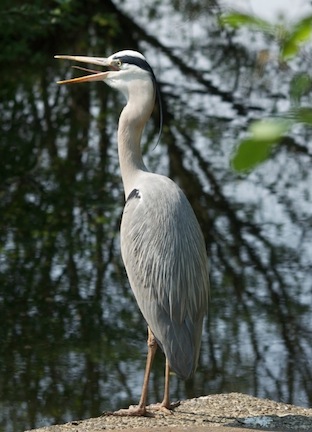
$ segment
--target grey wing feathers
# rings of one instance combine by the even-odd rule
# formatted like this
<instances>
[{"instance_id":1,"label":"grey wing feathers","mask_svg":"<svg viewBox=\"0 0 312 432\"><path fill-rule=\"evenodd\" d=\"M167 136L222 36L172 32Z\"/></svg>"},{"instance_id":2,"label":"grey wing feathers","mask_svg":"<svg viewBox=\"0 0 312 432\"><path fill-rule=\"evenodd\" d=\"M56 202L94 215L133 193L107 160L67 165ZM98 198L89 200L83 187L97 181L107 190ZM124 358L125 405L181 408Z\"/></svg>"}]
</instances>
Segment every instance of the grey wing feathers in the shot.
<instances>
[{"instance_id":1,"label":"grey wing feathers","mask_svg":"<svg viewBox=\"0 0 312 432\"><path fill-rule=\"evenodd\" d=\"M183 192L169 178L150 174L148 179L152 185L145 181L138 187L139 193L127 201L124 211L121 227L121 250L129 281L141 311L156 339L165 353L171 367L179 376L185 379L191 375L196 368L199 354L203 317L207 313L209 280L207 256L203 236L193 211Z\"/></svg>"}]
</instances>

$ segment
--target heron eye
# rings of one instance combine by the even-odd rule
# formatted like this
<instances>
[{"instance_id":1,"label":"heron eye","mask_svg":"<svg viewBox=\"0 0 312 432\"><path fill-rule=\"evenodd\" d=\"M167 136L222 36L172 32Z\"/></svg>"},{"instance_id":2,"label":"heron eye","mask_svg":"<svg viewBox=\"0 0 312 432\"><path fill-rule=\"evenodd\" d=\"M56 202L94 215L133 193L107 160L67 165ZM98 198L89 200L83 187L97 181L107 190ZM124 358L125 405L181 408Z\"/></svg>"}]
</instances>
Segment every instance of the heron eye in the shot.
<instances>
[{"instance_id":1,"label":"heron eye","mask_svg":"<svg viewBox=\"0 0 312 432\"><path fill-rule=\"evenodd\" d=\"M116 66L120 68L122 65L122 61L120 59L116 59L114 62Z\"/></svg>"}]
</instances>

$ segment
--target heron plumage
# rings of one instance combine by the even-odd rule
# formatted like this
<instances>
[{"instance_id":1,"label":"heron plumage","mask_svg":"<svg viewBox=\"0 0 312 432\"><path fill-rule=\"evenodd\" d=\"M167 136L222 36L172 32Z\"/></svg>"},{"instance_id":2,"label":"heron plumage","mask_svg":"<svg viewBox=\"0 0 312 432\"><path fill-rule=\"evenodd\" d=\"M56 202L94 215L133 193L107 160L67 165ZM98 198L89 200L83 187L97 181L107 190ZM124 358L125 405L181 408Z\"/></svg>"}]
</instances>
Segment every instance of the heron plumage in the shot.
<instances>
[{"instance_id":1,"label":"heron plumage","mask_svg":"<svg viewBox=\"0 0 312 432\"><path fill-rule=\"evenodd\" d=\"M181 377L186 379L193 373L197 365L201 339L196 336L201 333L203 319L208 307L208 287L209 283L207 258L204 239L193 210L181 189L167 177L147 172L140 172L135 185L140 194L126 202L121 225L121 251L130 284L142 313L154 335L169 361L171 368Z\"/></svg>"}]
</instances>

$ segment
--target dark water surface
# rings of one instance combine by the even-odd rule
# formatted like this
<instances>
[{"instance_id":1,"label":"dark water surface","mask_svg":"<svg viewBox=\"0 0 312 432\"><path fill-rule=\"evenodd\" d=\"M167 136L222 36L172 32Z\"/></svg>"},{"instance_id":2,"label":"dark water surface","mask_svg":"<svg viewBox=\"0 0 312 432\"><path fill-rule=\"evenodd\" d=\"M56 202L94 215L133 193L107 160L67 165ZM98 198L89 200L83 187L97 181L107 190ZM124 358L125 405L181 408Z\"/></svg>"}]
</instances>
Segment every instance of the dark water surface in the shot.
<instances>
[{"instance_id":1,"label":"dark water surface","mask_svg":"<svg viewBox=\"0 0 312 432\"><path fill-rule=\"evenodd\" d=\"M98 415L102 412L136 403L140 396L146 353L146 326L133 298L120 257L119 227L124 198L119 172L115 129L124 99L101 83L59 87L55 81L74 75L69 63L52 60L55 53L108 55L123 48L135 48L145 53L160 81L164 114L164 128L160 144L154 149L158 125L157 111L146 129L142 144L147 166L153 171L170 176L184 189L196 213L204 233L211 266L211 298L208 318L205 322L200 363L194 378L185 383L172 376L172 399L181 399L207 394L233 391L308 406L312 403L312 272L311 224L312 218L311 129L298 127L274 152L268 161L248 174L238 175L231 170L230 159L235 145L244 132L250 119L270 116L281 106L289 106L289 82L296 73L309 68L309 56L302 57L284 68L272 61L259 71L256 53L275 44L250 32L247 47L244 38L221 28L218 21L220 11L216 2L202 11L198 5L148 2L144 5L126 1L123 5L93 0L86 8L82 1L42 3L16 10L8 3L2 34L4 42L1 52L2 82L0 93L1 125L0 242L0 429L9 432ZM150 385L150 402L162 400L164 360L160 353L156 358Z\"/></svg>"}]
</instances>

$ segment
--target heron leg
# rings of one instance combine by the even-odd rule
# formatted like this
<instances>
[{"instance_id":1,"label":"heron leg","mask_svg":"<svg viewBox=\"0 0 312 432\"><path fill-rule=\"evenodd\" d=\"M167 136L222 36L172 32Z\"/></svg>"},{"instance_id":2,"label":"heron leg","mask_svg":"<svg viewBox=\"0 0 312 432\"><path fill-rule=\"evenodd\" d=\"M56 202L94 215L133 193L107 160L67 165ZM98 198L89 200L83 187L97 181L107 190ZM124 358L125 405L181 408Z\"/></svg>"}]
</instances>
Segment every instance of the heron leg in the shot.
<instances>
[{"instance_id":1,"label":"heron leg","mask_svg":"<svg viewBox=\"0 0 312 432\"><path fill-rule=\"evenodd\" d=\"M130 416L144 416L153 415L146 411L146 406L148 390L148 386L151 369L154 357L158 346L155 337L148 326L148 336L147 341L148 351L145 370L144 378L141 396L138 406L131 406L127 409L121 409L117 411L105 413L107 415Z\"/></svg>"},{"instance_id":2,"label":"heron leg","mask_svg":"<svg viewBox=\"0 0 312 432\"><path fill-rule=\"evenodd\" d=\"M170 403L169 387L170 377L170 367L168 359L166 357L165 375L165 379L164 394L163 401L160 403L149 405L147 408L153 411L160 411L164 414L172 414L173 412L172 410L176 407L180 405L180 402Z\"/></svg>"},{"instance_id":3,"label":"heron leg","mask_svg":"<svg viewBox=\"0 0 312 432\"><path fill-rule=\"evenodd\" d=\"M138 405L140 408L145 410L146 406L148 390L148 386L151 369L154 358L157 348L157 343L155 338L149 327L148 328L148 337L147 342L148 348L148 352L145 371L141 397Z\"/></svg>"},{"instance_id":4,"label":"heron leg","mask_svg":"<svg viewBox=\"0 0 312 432\"><path fill-rule=\"evenodd\" d=\"M165 379L164 396L161 406L166 408L169 409L170 409L170 401L169 390L170 372L170 368L169 363L167 358L166 357L165 374Z\"/></svg>"}]
</instances>

